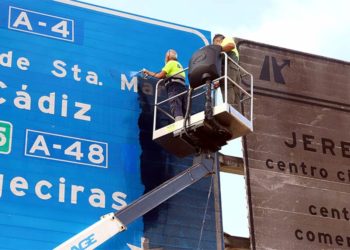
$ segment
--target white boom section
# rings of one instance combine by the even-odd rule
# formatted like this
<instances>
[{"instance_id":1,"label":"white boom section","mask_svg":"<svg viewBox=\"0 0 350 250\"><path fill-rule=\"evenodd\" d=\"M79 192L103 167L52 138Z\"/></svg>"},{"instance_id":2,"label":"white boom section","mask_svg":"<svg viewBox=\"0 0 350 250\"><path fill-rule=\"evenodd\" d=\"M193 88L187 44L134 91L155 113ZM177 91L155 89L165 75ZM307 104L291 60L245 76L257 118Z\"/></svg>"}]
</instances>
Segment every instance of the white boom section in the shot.
<instances>
[{"instance_id":1,"label":"white boom section","mask_svg":"<svg viewBox=\"0 0 350 250\"><path fill-rule=\"evenodd\" d=\"M101 217L101 220L95 223L78 234L63 243L53 250L77 250L75 249L93 250L94 249L118 233L122 231L126 230L126 227L116 218L114 213L110 213Z\"/></svg>"}]
</instances>

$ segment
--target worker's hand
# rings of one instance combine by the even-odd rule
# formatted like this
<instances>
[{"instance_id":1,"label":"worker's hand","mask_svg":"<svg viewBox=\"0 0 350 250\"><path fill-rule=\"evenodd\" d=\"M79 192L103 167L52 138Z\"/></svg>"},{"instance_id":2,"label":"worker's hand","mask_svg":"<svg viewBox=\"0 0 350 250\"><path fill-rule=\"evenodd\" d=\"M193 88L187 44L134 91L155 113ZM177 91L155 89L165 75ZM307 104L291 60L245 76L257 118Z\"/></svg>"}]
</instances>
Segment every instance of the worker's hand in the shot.
<instances>
[{"instance_id":1,"label":"worker's hand","mask_svg":"<svg viewBox=\"0 0 350 250\"><path fill-rule=\"evenodd\" d=\"M214 89L216 89L220 86L220 82L218 81L214 82L213 81L213 85Z\"/></svg>"},{"instance_id":2,"label":"worker's hand","mask_svg":"<svg viewBox=\"0 0 350 250\"><path fill-rule=\"evenodd\" d=\"M149 75L149 71L145 69L143 69L142 72L145 76L148 76Z\"/></svg>"}]
</instances>

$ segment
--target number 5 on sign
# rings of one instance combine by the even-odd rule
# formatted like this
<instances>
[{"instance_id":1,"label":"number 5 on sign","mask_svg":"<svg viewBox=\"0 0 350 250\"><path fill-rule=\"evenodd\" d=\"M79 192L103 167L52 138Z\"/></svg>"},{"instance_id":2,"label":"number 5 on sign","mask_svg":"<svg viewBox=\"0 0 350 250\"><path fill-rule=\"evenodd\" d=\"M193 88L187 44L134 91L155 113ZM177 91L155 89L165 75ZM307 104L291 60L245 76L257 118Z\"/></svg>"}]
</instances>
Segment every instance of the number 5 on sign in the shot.
<instances>
[{"instance_id":1,"label":"number 5 on sign","mask_svg":"<svg viewBox=\"0 0 350 250\"><path fill-rule=\"evenodd\" d=\"M0 121L0 154L9 154L11 151L12 133L12 124L9 122L4 121Z\"/></svg>"}]
</instances>

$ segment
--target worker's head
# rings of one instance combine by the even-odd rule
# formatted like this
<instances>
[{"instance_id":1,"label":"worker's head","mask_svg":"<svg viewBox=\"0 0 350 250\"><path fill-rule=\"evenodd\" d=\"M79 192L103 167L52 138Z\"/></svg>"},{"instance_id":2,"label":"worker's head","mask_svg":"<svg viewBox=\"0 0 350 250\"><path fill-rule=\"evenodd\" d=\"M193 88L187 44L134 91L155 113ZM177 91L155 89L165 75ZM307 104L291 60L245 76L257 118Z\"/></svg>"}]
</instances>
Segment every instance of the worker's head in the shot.
<instances>
[{"instance_id":1,"label":"worker's head","mask_svg":"<svg viewBox=\"0 0 350 250\"><path fill-rule=\"evenodd\" d=\"M165 58L165 62L167 62L171 60L177 60L177 52L175 50L171 49L169 49L166 53Z\"/></svg>"},{"instance_id":2,"label":"worker's head","mask_svg":"<svg viewBox=\"0 0 350 250\"><path fill-rule=\"evenodd\" d=\"M216 34L213 39L213 44L216 45L221 45L222 41L224 40L225 36L221 34Z\"/></svg>"}]
</instances>

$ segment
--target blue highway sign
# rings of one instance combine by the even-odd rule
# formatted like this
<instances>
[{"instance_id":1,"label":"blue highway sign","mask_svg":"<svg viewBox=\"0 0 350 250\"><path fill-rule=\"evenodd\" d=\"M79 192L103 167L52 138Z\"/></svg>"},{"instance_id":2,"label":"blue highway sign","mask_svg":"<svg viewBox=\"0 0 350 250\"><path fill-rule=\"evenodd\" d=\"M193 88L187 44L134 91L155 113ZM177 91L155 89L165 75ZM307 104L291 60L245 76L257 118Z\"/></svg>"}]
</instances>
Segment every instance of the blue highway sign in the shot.
<instances>
[{"instance_id":1,"label":"blue highway sign","mask_svg":"<svg viewBox=\"0 0 350 250\"><path fill-rule=\"evenodd\" d=\"M1 0L0 5L0 235L0 249L52 249L96 221L104 214L120 210L149 190L191 165L192 159L178 159L168 154L151 141L154 81L141 79L137 72L143 68L157 71L163 67L165 52L171 48L178 52L180 62L186 67L193 52L209 43L210 36L209 32L70 0L42 0L38 1L16 0ZM98 249L195 249L197 245L209 185L209 181L203 181L189 191L185 191L129 226L127 230L104 244ZM204 249L213 249L217 246L214 202L211 198L209 208L210 218L205 229ZM84 249L85 243L78 249Z\"/></svg>"}]
</instances>

